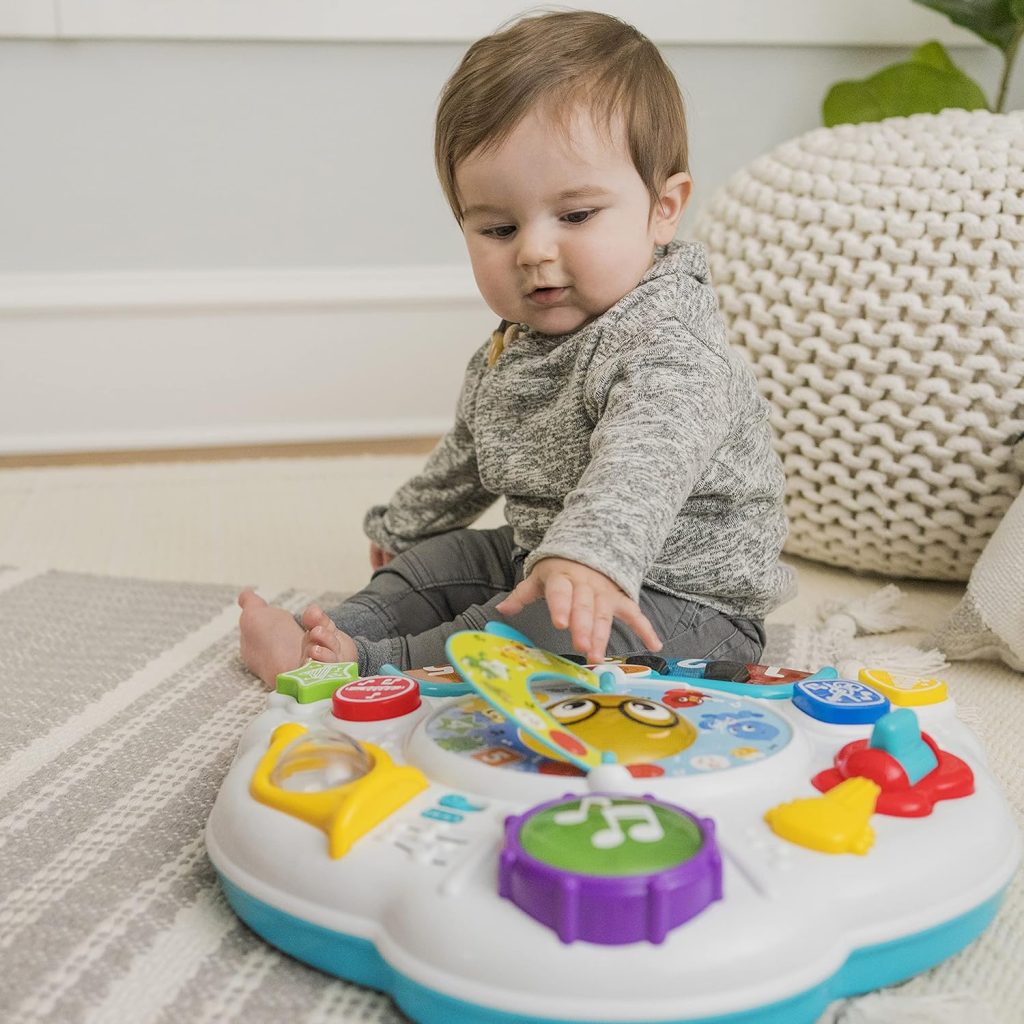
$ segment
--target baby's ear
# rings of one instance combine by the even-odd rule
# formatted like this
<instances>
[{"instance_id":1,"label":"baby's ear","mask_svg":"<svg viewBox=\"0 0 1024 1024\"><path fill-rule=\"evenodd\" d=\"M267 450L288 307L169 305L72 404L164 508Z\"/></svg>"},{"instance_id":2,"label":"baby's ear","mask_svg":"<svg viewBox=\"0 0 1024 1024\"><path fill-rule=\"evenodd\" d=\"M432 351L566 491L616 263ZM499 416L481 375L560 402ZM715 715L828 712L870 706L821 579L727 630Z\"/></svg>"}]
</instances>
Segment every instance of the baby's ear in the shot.
<instances>
[{"instance_id":1,"label":"baby's ear","mask_svg":"<svg viewBox=\"0 0 1024 1024\"><path fill-rule=\"evenodd\" d=\"M689 200L692 189L692 180L687 172L680 172L671 176L666 180L658 203L655 208L653 218L656 245L666 245L673 240L681 217Z\"/></svg>"}]
</instances>

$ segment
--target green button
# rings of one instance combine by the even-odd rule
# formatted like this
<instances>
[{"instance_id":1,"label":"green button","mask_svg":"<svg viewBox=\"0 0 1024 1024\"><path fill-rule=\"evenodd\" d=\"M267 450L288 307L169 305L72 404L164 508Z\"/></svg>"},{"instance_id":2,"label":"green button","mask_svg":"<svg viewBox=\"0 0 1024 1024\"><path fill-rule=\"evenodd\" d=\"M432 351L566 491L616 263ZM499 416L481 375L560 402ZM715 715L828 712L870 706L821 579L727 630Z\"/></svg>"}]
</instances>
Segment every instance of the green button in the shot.
<instances>
[{"instance_id":1,"label":"green button","mask_svg":"<svg viewBox=\"0 0 1024 1024\"><path fill-rule=\"evenodd\" d=\"M310 660L298 669L277 675L276 692L293 697L300 705L330 698L338 687L359 678L357 662L323 663Z\"/></svg>"},{"instance_id":2,"label":"green button","mask_svg":"<svg viewBox=\"0 0 1024 1024\"><path fill-rule=\"evenodd\" d=\"M703 845L703 833L694 821L671 808L649 801L593 796L563 802L532 816L523 826L518 840L526 852L536 859L553 867L581 874L611 876L647 875L674 867L690 859Z\"/></svg>"}]
</instances>

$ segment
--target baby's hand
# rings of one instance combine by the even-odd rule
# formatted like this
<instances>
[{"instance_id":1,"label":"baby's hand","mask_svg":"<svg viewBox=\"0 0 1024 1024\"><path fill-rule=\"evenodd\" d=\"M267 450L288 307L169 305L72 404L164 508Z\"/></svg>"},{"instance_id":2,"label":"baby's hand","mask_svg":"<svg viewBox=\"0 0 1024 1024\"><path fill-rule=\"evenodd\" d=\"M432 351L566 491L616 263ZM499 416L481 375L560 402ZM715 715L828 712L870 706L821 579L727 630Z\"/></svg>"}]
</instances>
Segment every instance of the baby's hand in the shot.
<instances>
[{"instance_id":1,"label":"baby's hand","mask_svg":"<svg viewBox=\"0 0 1024 1024\"><path fill-rule=\"evenodd\" d=\"M662 644L649 621L638 605L605 575L580 563L557 557L548 557L537 562L530 574L495 608L503 614L515 615L527 605L542 597L546 598L553 626L558 629L570 629L574 648L591 662L598 662L604 658L613 619L619 619L634 630L649 650L659 650Z\"/></svg>"},{"instance_id":2,"label":"baby's hand","mask_svg":"<svg viewBox=\"0 0 1024 1024\"><path fill-rule=\"evenodd\" d=\"M388 564L395 556L378 545L374 542L370 543L370 556L371 566L374 571Z\"/></svg>"},{"instance_id":3,"label":"baby's hand","mask_svg":"<svg viewBox=\"0 0 1024 1024\"><path fill-rule=\"evenodd\" d=\"M301 618L305 631L302 644L302 655L303 663L310 659L320 662L357 661L358 655L357 649L349 636L337 628L333 621L316 604L312 604L303 611Z\"/></svg>"}]
</instances>

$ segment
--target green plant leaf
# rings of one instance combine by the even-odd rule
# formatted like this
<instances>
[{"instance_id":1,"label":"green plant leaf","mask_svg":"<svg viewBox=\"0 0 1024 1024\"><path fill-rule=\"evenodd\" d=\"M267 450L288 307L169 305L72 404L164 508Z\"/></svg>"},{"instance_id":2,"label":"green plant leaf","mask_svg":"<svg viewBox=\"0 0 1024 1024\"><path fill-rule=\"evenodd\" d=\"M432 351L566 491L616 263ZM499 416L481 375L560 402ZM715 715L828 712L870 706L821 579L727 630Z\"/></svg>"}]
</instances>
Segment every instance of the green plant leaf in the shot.
<instances>
[{"instance_id":1,"label":"green plant leaf","mask_svg":"<svg viewBox=\"0 0 1024 1024\"><path fill-rule=\"evenodd\" d=\"M865 80L839 82L828 92L823 105L823 122L828 127L844 123L858 123L917 113L936 113L947 108L979 109L989 107L984 93L978 84L955 65L948 53L938 42L929 42L915 50L908 61L887 67Z\"/></svg>"},{"instance_id":2,"label":"green plant leaf","mask_svg":"<svg viewBox=\"0 0 1024 1024\"><path fill-rule=\"evenodd\" d=\"M968 29L1006 53L1024 30L1024 0L915 0L919 4L944 14L957 24Z\"/></svg>"},{"instance_id":3,"label":"green plant leaf","mask_svg":"<svg viewBox=\"0 0 1024 1024\"><path fill-rule=\"evenodd\" d=\"M912 52L910 60L933 67L940 71L955 73L960 71L943 45L936 41L931 41L922 45Z\"/></svg>"}]
</instances>

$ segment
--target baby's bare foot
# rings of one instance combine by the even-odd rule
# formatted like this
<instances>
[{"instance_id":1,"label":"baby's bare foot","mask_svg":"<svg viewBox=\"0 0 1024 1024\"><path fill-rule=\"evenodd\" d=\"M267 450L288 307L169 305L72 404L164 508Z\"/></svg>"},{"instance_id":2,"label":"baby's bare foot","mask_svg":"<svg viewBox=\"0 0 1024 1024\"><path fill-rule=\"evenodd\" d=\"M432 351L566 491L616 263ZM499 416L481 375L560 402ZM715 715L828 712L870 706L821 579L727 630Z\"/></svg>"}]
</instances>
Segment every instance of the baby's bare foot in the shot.
<instances>
[{"instance_id":1,"label":"baby's bare foot","mask_svg":"<svg viewBox=\"0 0 1024 1024\"><path fill-rule=\"evenodd\" d=\"M270 687L275 687L277 675L297 667L304 662L302 651L304 633L291 614L284 609L271 606L252 590L245 590L238 596L238 604L242 610L239 623L240 633L240 655L246 666Z\"/></svg>"},{"instance_id":2,"label":"baby's bare foot","mask_svg":"<svg viewBox=\"0 0 1024 1024\"><path fill-rule=\"evenodd\" d=\"M303 624L306 628L302 645L302 656L304 660L311 659L322 662L358 661L358 651L352 639L337 627L331 619L315 603L305 609L301 616Z\"/></svg>"}]
</instances>

